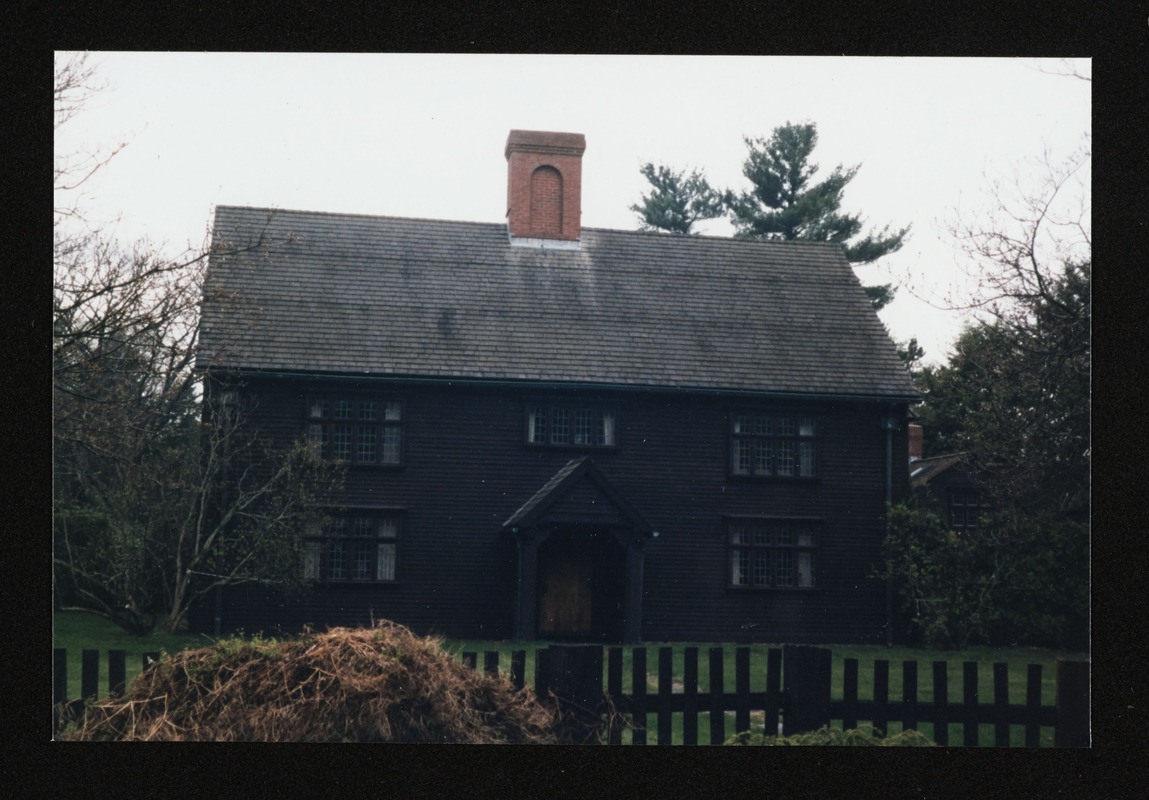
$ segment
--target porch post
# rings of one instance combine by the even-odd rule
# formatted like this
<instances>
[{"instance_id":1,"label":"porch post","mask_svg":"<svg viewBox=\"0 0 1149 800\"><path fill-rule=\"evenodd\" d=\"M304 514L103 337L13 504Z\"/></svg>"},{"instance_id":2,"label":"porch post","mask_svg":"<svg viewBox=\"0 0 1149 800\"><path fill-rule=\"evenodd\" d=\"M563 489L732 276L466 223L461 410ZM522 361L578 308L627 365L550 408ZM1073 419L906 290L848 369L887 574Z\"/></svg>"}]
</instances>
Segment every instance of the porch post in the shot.
<instances>
[{"instance_id":1,"label":"porch post","mask_svg":"<svg viewBox=\"0 0 1149 800\"><path fill-rule=\"evenodd\" d=\"M536 599L538 542L532 532L515 529L515 535L518 553L518 583L516 597L516 609L515 638L521 640L532 640L536 638Z\"/></svg>"},{"instance_id":2,"label":"porch post","mask_svg":"<svg viewBox=\"0 0 1149 800\"><path fill-rule=\"evenodd\" d=\"M644 541L641 535L634 533L626 550L626 580L624 644L638 644L641 640L642 602L643 583Z\"/></svg>"}]
</instances>

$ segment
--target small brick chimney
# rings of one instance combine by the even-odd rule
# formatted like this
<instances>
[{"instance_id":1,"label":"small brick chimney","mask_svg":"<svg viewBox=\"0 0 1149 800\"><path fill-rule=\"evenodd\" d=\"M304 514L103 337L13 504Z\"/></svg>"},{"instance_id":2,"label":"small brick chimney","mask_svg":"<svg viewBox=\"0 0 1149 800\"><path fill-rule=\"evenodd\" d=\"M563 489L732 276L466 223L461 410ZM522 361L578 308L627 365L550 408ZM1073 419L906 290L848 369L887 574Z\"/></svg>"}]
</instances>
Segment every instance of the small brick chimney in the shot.
<instances>
[{"instance_id":1,"label":"small brick chimney","mask_svg":"<svg viewBox=\"0 0 1149 800\"><path fill-rule=\"evenodd\" d=\"M908 426L909 448L909 461L921 460L923 451L923 438L924 430L921 425L911 422Z\"/></svg>"},{"instance_id":2,"label":"small brick chimney","mask_svg":"<svg viewBox=\"0 0 1149 800\"><path fill-rule=\"evenodd\" d=\"M578 242L581 228L581 176L582 156L585 150L585 138L582 134L535 131L511 130L506 143L505 154L508 164L507 219L511 241L528 239L541 241L519 243L540 245Z\"/></svg>"}]
</instances>

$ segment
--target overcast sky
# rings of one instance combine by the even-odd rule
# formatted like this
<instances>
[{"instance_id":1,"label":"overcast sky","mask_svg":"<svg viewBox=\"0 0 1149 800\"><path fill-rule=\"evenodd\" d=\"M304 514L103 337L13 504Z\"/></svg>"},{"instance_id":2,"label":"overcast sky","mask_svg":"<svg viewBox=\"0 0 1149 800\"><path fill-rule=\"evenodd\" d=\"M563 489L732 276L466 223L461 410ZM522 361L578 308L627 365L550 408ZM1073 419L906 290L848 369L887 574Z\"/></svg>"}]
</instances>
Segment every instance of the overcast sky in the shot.
<instances>
[{"instance_id":1,"label":"overcast sky","mask_svg":"<svg viewBox=\"0 0 1149 800\"><path fill-rule=\"evenodd\" d=\"M763 137L785 122L815 121L820 139L812 158L827 173L838 164L863 166L845 193L844 211L861 212L871 227L913 225L903 250L857 272L864 284L894 281L904 286L881 315L896 340L917 336L931 361L943 361L963 319L916 299L913 293L943 295L960 275L963 262L944 228L957 209L974 216L984 210L986 178L1032 180L1043 152L1060 162L1086 143L1091 129L1091 83L1051 73L1067 70L1065 62L1027 59L394 55L162 53L94 53L91 59L106 87L79 116L56 132L57 154L130 142L109 165L84 186L83 204L99 218L121 218L116 232L123 241L146 236L177 251L202 245L216 204L492 222L504 221L506 194L505 140L511 128L585 133L582 225L633 230L638 224L630 207L648 187L638 168L645 161L702 169L715 186L743 189L744 136ZM730 223L716 220L701 229L708 234L730 235ZM1088 76L1091 63L1081 59L1068 66ZM1089 169L1078 174L1088 193Z\"/></svg>"}]
</instances>

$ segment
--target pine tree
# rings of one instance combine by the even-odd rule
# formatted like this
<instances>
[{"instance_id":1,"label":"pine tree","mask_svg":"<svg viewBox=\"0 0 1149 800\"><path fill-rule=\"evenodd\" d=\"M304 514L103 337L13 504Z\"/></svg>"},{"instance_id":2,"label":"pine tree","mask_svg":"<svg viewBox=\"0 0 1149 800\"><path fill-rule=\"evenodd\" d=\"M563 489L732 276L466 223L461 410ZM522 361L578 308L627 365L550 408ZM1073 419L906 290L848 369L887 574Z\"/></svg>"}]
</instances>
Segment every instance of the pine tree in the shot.
<instances>
[{"instance_id":1,"label":"pine tree","mask_svg":"<svg viewBox=\"0 0 1149 800\"><path fill-rule=\"evenodd\" d=\"M675 171L664 165L655 166L648 162L639 169L653 187L649 195L643 194L641 203L629 207L639 215L642 230L659 230L689 235L694 222L720 217L726 212L722 194L712 188L700 171L696 170L687 175L685 170Z\"/></svg>"},{"instance_id":2,"label":"pine tree","mask_svg":"<svg viewBox=\"0 0 1149 800\"><path fill-rule=\"evenodd\" d=\"M844 168L840 164L822 181L814 183L819 166L808 162L818 141L814 123L794 124L787 123L774 129L770 138L743 138L750 151L742 169L754 188L738 195L728 193L727 200L737 237L788 240L826 241L841 244L850 264L868 264L901 248L910 226L889 234L889 225L876 233L871 232L859 239L863 225L860 215L840 212L842 195L846 186L856 175L860 165ZM881 309L894 297L891 285L864 287L875 308Z\"/></svg>"}]
</instances>

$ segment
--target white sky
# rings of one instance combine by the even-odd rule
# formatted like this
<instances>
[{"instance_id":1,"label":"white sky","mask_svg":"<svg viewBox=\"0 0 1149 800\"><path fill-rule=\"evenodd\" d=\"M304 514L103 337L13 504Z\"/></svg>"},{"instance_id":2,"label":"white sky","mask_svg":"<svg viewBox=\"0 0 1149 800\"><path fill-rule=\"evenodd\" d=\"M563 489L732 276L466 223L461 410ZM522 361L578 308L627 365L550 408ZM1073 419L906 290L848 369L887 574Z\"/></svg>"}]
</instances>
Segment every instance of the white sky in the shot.
<instances>
[{"instance_id":1,"label":"white sky","mask_svg":"<svg viewBox=\"0 0 1149 800\"><path fill-rule=\"evenodd\" d=\"M176 252L203 244L215 203L487 222L503 222L507 187L503 147L511 128L585 133L582 222L585 227L637 229L631 206L648 187L638 168L644 161L702 169L715 187L748 188L740 169L747 152L741 136L764 137L784 122L815 121L820 139L812 158L826 174L838 163L863 165L845 192L844 211L861 212L870 226L913 227L903 250L857 272L864 284L894 281L940 298L961 275L962 258L944 231L956 208L976 214L985 207L986 177L1028 180L1046 149L1059 162L1083 145L1091 130L1091 83L1048 73L1066 70L1064 62L1026 59L283 54L160 53L95 53L90 60L107 86L79 116L56 132L56 153L130 144L84 187L83 204L100 219L120 218L116 233L124 241L146 236ZM931 362L942 361L962 322L958 313L936 310L903 288L881 315L896 340L917 336ZM700 230L729 236L730 223L714 220ZM1079 59L1071 65L1088 76L1091 62ZM1088 193L1089 169L1079 174Z\"/></svg>"}]
</instances>

